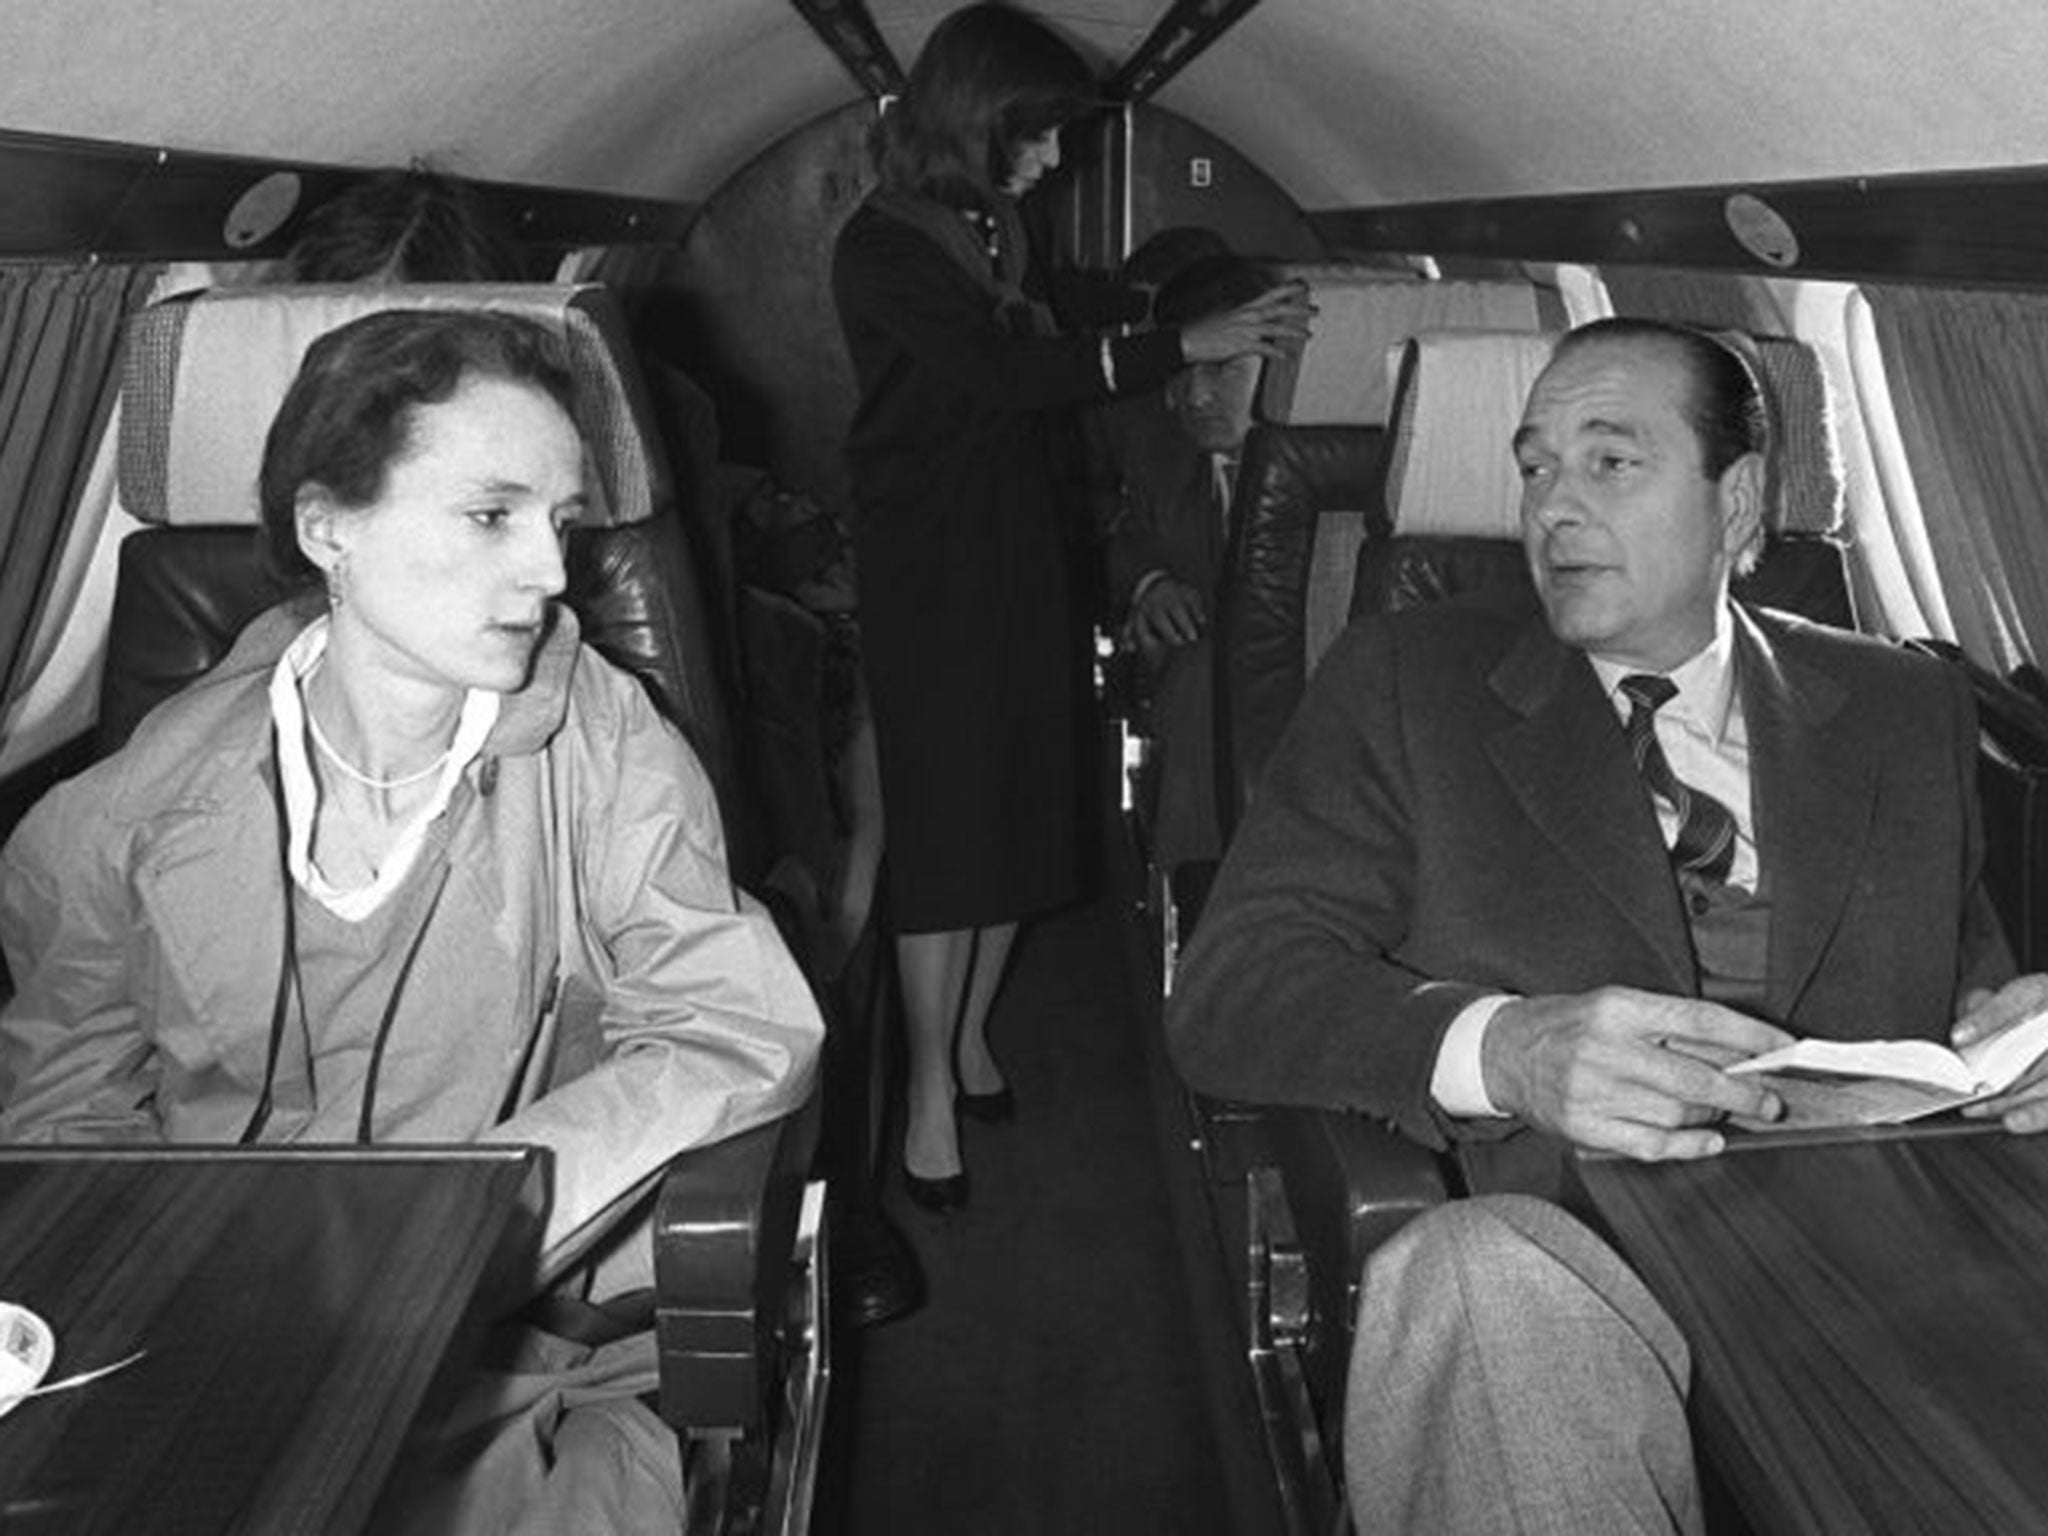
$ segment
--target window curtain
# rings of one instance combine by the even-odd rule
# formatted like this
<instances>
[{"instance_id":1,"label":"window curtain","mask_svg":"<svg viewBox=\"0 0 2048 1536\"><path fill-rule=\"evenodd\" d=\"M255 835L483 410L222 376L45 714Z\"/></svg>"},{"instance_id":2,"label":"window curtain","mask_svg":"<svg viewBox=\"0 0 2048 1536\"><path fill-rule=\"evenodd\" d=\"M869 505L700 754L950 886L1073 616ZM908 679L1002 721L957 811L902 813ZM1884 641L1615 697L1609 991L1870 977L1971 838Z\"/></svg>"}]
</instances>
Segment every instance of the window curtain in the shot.
<instances>
[{"instance_id":1,"label":"window curtain","mask_svg":"<svg viewBox=\"0 0 2048 1536\"><path fill-rule=\"evenodd\" d=\"M2048 299L2030 295L1939 291L1873 286L1865 289L1899 432L1942 590L1961 646L1977 661L2001 671L2048 655L2048 434Z\"/></svg>"},{"instance_id":2,"label":"window curtain","mask_svg":"<svg viewBox=\"0 0 2048 1536\"><path fill-rule=\"evenodd\" d=\"M74 508L92 467L94 448L118 389L117 357L123 319L146 298L158 273L154 266L0 264L0 698L12 698L25 680L20 676L48 577L61 552Z\"/></svg>"}]
</instances>

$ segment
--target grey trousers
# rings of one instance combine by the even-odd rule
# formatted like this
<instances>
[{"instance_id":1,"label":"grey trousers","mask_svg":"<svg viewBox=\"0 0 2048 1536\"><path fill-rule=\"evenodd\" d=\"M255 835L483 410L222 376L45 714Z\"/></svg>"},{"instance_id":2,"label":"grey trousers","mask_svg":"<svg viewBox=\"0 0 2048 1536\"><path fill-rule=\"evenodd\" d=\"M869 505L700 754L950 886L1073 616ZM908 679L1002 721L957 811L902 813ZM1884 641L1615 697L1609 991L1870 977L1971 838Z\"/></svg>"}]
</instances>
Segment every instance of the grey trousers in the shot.
<instances>
[{"instance_id":1,"label":"grey trousers","mask_svg":"<svg viewBox=\"0 0 2048 1536\"><path fill-rule=\"evenodd\" d=\"M1702 1521L1685 1408L1690 1366L1685 1344L1675 1325L1615 1252L1561 1208L1523 1195L1491 1195L1454 1201L1414 1221L1369 1260L1365 1271L1349 1379L1344 1448L1350 1501L1359 1536L1601 1536L1605 1533L1700 1533Z\"/></svg>"}]
</instances>

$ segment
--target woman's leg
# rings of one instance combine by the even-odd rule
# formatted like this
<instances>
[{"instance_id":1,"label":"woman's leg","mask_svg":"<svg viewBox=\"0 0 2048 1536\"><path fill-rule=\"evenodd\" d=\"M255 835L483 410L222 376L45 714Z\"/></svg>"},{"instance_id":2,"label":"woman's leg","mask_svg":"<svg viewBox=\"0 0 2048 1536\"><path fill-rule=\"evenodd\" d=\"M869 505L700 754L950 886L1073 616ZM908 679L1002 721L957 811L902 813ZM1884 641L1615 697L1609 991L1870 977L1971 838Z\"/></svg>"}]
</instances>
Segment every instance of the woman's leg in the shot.
<instances>
[{"instance_id":1,"label":"woman's leg","mask_svg":"<svg viewBox=\"0 0 2048 1536\"><path fill-rule=\"evenodd\" d=\"M953 1041L967 987L970 956L976 935L973 929L898 935L896 945L905 1010L908 1065L904 1162L908 1173L932 1181L962 1172L954 1112Z\"/></svg>"},{"instance_id":2,"label":"woman's leg","mask_svg":"<svg viewBox=\"0 0 2048 1536\"><path fill-rule=\"evenodd\" d=\"M979 929L967 986L966 1007L956 1045L959 1085L965 1093L987 1095L1002 1091L1007 1085L991 1053L986 1038L987 1026L1019 925L1013 922Z\"/></svg>"}]
</instances>

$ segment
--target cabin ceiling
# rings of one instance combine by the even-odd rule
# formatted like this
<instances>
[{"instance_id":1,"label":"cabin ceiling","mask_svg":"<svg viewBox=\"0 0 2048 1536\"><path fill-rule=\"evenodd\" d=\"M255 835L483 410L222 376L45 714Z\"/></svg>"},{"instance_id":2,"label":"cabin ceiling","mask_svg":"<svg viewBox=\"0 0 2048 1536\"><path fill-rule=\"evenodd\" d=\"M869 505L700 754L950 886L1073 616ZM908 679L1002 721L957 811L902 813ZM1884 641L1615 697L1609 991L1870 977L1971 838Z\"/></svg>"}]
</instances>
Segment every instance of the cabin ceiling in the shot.
<instances>
[{"instance_id":1,"label":"cabin ceiling","mask_svg":"<svg viewBox=\"0 0 2048 1536\"><path fill-rule=\"evenodd\" d=\"M2048 55L2048 6L2026 0L1730 0L1682 8L1617 0L1267 0L1155 98L1249 155L1305 207L1320 208L1626 188L2048 164L2048 98L2038 66ZM685 201L700 200L776 138L857 97L853 81L786 0L333 0L321 5L252 5L242 0L8 0L7 48L0 50L0 128L359 167L423 160L464 176ZM1033 7L1108 68L1128 57L1166 8L1166 0L1043 0ZM869 0L879 31L905 65L954 0Z\"/></svg>"}]
</instances>

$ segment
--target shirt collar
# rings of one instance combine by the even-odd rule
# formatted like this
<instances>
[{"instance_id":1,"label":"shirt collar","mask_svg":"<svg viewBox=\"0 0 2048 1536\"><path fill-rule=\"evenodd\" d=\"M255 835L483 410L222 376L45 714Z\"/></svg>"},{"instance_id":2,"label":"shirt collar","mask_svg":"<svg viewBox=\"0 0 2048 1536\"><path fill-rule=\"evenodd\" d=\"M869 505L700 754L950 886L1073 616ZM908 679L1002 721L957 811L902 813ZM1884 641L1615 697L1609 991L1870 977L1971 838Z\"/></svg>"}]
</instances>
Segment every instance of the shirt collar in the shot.
<instances>
[{"instance_id":1,"label":"shirt collar","mask_svg":"<svg viewBox=\"0 0 2048 1536\"><path fill-rule=\"evenodd\" d=\"M1725 602L1717 609L1714 636L1702 650L1665 674L1679 692L1659 713L1660 719L1685 722L1698 734L1719 746L1726 737L1735 700L1734 675L1734 629L1730 609ZM1619 717L1625 720L1633 706L1618 692L1621 680L1641 670L1588 653L1602 687Z\"/></svg>"},{"instance_id":2,"label":"shirt collar","mask_svg":"<svg viewBox=\"0 0 2048 1536\"><path fill-rule=\"evenodd\" d=\"M276 730L278 772L285 805L287 866L295 880L325 905L347 919L357 920L375 907L405 876L427 828L446 808L464 771L481 753L499 713L501 695L487 690L468 689L447 758L431 799L404 828L393 856L372 884L345 892L328 882L310 857L311 833L321 797L305 742L302 682L323 661L331 622L325 613L309 623L281 654L272 674L268 697Z\"/></svg>"}]
</instances>

